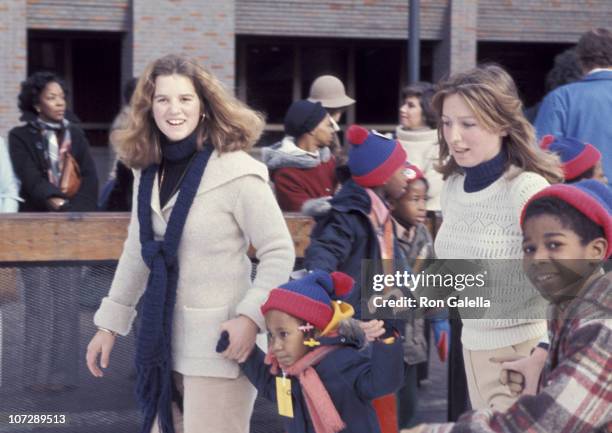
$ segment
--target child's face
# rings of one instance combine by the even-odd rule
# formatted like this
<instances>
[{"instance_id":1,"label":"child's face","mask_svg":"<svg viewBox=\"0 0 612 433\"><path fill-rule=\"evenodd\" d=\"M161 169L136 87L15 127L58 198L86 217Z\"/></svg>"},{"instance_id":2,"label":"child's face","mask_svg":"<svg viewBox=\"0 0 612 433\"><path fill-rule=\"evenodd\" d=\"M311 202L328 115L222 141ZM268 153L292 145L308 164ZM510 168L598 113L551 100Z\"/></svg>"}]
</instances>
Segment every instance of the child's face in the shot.
<instances>
[{"instance_id":1,"label":"child's face","mask_svg":"<svg viewBox=\"0 0 612 433\"><path fill-rule=\"evenodd\" d=\"M529 279L540 292L544 298L554 303L569 297L574 297L582 288L586 280L593 274L597 263L604 259L606 243L602 238L595 239L584 246L580 237L571 229L564 227L560 219L553 215L543 214L529 218L524 224L523 237L523 268Z\"/></svg>"},{"instance_id":2,"label":"child's face","mask_svg":"<svg viewBox=\"0 0 612 433\"><path fill-rule=\"evenodd\" d=\"M403 165L397 169L384 185L384 191L387 198L392 201L400 198L404 193L406 189L407 185L407 178L404 172L404 168Z\"/></svg>"},{"instance_id":3,"label":"child's face","mask_svg":"<svg viewBox=\"0 0 612 433\"><path fill-rule=\"evenodd\" d=\"M425 222L426 218L427 185L421 178L408 184L406 191L395 203L394 210L394 214L399 220L407 222L413 225Z\"/></svg>"},{"instance_id":4,"label":"child's face","mask_svg":"<svg viewBox=\"0 0 612 433\"><path fill-rule=\"evenodd\" d=\"M268 344L270 349L282 367L289 367L305 355L309 351L308 347L304 345L304 332L299 329L302 323L302 321L286 313L276 310L270 310L265 315L265 320L268 331Z\"/></svg>"}]
</instances>

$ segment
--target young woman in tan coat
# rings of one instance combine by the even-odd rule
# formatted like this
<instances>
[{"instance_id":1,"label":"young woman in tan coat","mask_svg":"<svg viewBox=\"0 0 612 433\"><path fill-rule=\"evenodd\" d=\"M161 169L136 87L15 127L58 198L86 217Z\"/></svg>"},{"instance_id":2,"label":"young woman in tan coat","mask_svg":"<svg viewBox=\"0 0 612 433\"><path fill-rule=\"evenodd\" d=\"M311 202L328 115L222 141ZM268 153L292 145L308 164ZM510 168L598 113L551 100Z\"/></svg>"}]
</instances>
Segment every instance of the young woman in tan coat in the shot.
<instances>
[{"instance_id":1,"label":"young woman in tan coat","mask_svg":"<svg viewBox=\"0 0 612 433\"><path fill-rule=\"evenodd\" d=\"M247 432L256 391L240 373L238 363L229 359L244 360L254 345L257 332L265 328L259 307L265 301L269 290L287 280L295 259L292 240L268 183L267 168L244 152L259 138L263 125L263 119L226 92L214 76L193 61L171 55L156 60L145 70L136 87L127 129L118 131L114 138L120 158L134 170L134 203L128 237L108 296L104 298L93 320L99 329L88 346L87 365L94 376L103 377L98 360L105 369L117 334L127 335L136 316L135 305L142 296L141 323L136 342L137 394L144 415L143 432ZM231 344L223 355L215 354L215 344L222 330L229 331ZM250 244L256 249L259 266L255 279L250 281L251 265L247 253ZM172 400L177 390L182 402L182 414Z\"/></svg>"}]
</instances>

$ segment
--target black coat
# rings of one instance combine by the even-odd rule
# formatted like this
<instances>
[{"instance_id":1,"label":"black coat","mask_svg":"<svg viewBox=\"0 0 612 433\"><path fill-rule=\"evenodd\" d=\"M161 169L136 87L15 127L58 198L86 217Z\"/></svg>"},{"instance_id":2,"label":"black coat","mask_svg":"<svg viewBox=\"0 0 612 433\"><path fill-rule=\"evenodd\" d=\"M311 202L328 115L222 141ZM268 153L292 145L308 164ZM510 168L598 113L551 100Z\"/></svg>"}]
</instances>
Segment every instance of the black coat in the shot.
<instances>
[{"instance_id":1,"label":"black coat","mask_svg":"<svg viewBox=\"0 0 612 433\"><path fill-rule=\"evenodd\" d=\"M44 154L45 141L39 130L29 124L13 128L9 133L9 151L15 173L21 182L20 196L25 200L20 205L20 211L29 212L52 211L47 204L47 199L51 197L64 197L59 188L50 183L47 176L48 164ZM70 204L66 210L73 211L95 211L97 206L98 181L95 166L89 150L89 144L82 129L74 125L69 125L72 144L71 151L80 168L82 180L80 188L76 195L70 199Z\"/></svg>"}]
</instances>

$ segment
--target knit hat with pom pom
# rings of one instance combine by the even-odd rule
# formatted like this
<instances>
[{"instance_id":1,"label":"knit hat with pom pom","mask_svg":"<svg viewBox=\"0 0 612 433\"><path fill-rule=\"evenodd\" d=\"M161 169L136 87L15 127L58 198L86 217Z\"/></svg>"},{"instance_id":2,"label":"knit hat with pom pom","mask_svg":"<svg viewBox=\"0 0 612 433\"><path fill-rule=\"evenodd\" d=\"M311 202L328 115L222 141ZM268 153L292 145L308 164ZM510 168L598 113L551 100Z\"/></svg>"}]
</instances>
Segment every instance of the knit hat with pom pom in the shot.
<instances>
[{"instance_id":1,"label":"knit hat with pom pom","mask_svg":"<svg viewBox=\"0 0 612 433\"><path fill-rule=\"evenodd\" d=\"M582 142L576 139L567 137L556 137L552 135L545 135L541 140L540 145L543 149L548 150L559 155L564 173L564 177L566 181L570 181L578 177L588 170L594 167L601 158L601 153L591 144Z\"/></svg>"},{"instance_id":2,"label":"knit hat with pom pom","mask_svg":"<svg viewBox=\"0 0 612 433\"><path fill-rule=\"evenodd\" d=\"M268 298L261 308L262 314L266 314L269 310L278 310L300 319L305 320L320 330L324 330L333 317L333 309L331 303L332 298L343 297L353 289L354 280L346 274L339 272L327 273L323 271L314 271L301 278L289 282L270 291Z\"/></svg>"},{"instance_id":3,"label":"knit hat with pom pom","mask_svg":"<svg viewBox=\"0 0 612 433\"><path fill-rule=\"evenodd\" d=\"M353 179L356 183L364 187L374 187L384 185L397 169L403 166L407 158L406 152L397 140L391 139L375 131L371 132L364 128L358 125L351 125L347 131L347 138L351 146L349 153L348 165Z\"/></svg>"}]
</instances>

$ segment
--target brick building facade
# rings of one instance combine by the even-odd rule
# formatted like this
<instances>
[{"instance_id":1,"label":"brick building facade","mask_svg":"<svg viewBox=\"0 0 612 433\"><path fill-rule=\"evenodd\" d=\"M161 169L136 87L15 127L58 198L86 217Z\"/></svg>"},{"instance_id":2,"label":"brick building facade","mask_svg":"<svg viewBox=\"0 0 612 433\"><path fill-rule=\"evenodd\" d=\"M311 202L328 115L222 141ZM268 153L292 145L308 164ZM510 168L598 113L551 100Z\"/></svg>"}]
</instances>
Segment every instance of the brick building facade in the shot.
<instances>
[{"instance_id":1,"label":"brick building facade","mask_svg":"<svg viewBox=\"0 0 612 433\"><path fill-rule=\"evenodd\" d=\"M149 61L167 52L181 52L202 61L244 100L268 114L270 131L279 130L281 115L292 100L304 96L312 79L322 73L336 73L347 83L348 92L358 99L357 107L348 113L347 120L384 128L395 123L399 89L406 81L406 46L409 0L1 0L0 6L0 137L19 121L16 100L20 81L37 69L51 69L64 76L71 91L69 102L95 145L104 144L106 131L114 113L119 109L121 83L141 72ZM581 33L593 27L608 26L612 19L612 2L604 0L420 0L421 78L434 81L447 73L465 69L482 60L496 60L511 70L529 103L539 99L543 92L543 79L556 54L577 41Z\"/></svg>"}]
</instances>

